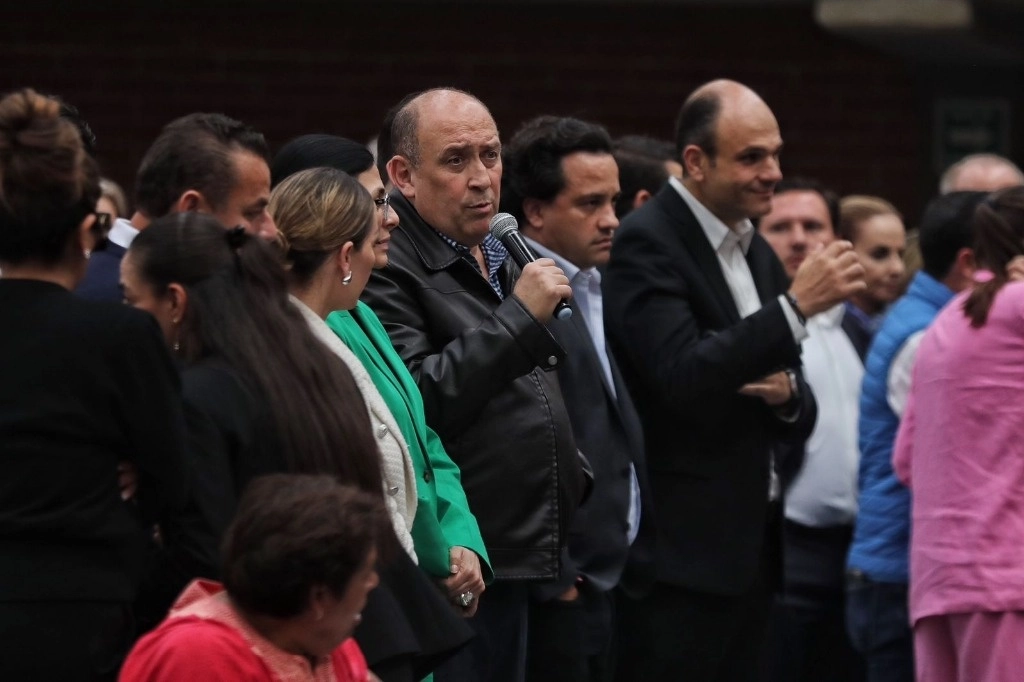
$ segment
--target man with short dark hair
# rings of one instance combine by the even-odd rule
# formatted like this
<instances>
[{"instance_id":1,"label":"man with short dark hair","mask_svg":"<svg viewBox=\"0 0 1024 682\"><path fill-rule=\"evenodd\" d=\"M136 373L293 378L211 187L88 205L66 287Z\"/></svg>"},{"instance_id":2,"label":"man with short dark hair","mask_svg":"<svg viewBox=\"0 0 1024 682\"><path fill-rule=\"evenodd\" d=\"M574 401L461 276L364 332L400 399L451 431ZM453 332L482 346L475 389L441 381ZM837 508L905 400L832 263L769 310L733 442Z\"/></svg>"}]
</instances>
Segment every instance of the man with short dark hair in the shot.
<instances>
[{"instance_id":1,"label":"man with short dark hair","mask_svg":"<svg viewBox=\"0 0 1024 682\"><path fill-rule=\"evenodd\" d=\"M395 115L388 172L396 188L390 203L402 222L392 234L388 267L373 274L364 297L379 317L422 392L427 420L461 470L463 485L487 547L495 576L471 621L477 634L467 656L435 673L436 680L524 680L530 584L557 579L572 517L582 497L584 481L569 419L555 373L566 354L545 327L557 303L573 294L565 274L550 259L541 259L518 271L502 245L488 231L498 205L502 170L501 145L494 119L477 97L446 87L415 94Z\"/></svg>"},{"instance_id":2,"label":"man with short dark hair","mask_svg":"<svg viewBox=\"0 0 1024 682\"><path fill-rule=\"evenodd\" d=\"M161 132L144 156L136 177L135 191L136 211L130 220L117 219L108 236L110 242L103 254L91 259L87 275L76 291L89 299L121 301L119 270L120 260L136 234L154 220L170 213L195 211L212 214L226 227L242 226L250 233L270 240L277 233L267 209L270 191L269 150L262 134L245 124L221 114L211 113L194 113L172 121Z\"/></svg>"},{"instance_id":3,"label":"man with short dark hair","mask_svg":"<svg viewBox=\"0 0 1024 682\"><path fill-rule=\"evenodd\" d=\"M643 508L640 481L644 476L641 424L612 354L606 349L599 267L608 262L613 233L619 224L612 207L619 192L618 172L609 136L603 127L574 118L542 116L525 123L510 141L504 155L502 206L517 218L525 236L538 255L551 258L566 274L573 289L572 318L550 320L549 329L568 354L557 370L577 444L592 466L595 486L573 526L560 578L533 590L528 651L528 678L533 681L600 682L611 679L614 626L613 590L622 579L629 553L643 523L646 537L652 534L651 509Z\"/></svg>"},{"instance_id":4,"label":"man with short dark hair","mask_svg":"<svg viewBox=\"0 0 1024 682\"><path fill-rule=\"evenodd\" d=\"M774 465L774 453L781 441L806 438L815 422L815 403L800 373L800 341L806 336L805 319L829 308L862 286L862 269L849 243L838 241L807 260L790 283L778 259L749 221L770 211L774 187L782 177L779 162L782 140L774 114L757 94L737 82L721 80L700 87L683 103L677 128L677 148L683 167L683 181L672 179L656 196L622 220L604 282L606 329L643 423L658 534L647 589L634 600L623 600L624 641L619 670L622 680L672 680L745 681L755 679L772 593L779 581L781 491Z\"/></svg>"},{"instance_id":5,"label":"man with short dark hair","mask_svg":"<svg viewBox=\"0 0 1024 682\"><path fill-rule=\"evenodd\" d=\"M858 513L847 563L847 622L852 644L865 658L868 682L909 682L914 679L914 650L907 605L909 573L910 492L897 480L891 462L894 443L907 398L917 348L928 326L955 294L971 285L975 268L971 229L972 214L986 194L979 192L955 192L933 199L926 208L920 226L920 245L924 266L912 279L907 293L892 306L874 339L867 356L859 408L858 434L860 451Z\"/></svg>"},{"instance_id":6,"label":"man with short dark hair","mask_svg":"<svg viewBox=\"0 0 1024 682\"><path fill-rule=\"evenodd\" d=\"M779 471L785 494L783 527L784 589L776 598L771 625L769 681L778 682L818 682L822 680L862 682L864 665L849 644L845 626L845 561L856 515L858 454L857 419L863 363L846 325L847 308L841 303L807 320L808 337L801 344L804 374L817 402L818 418L809 438L780 446ZM758 219L758 229L782 262L788 277L793 278L809 255L835 241L839 207L838 197L813 179L784 179L776 186L770 211Z\"/></svg>"},{"instance_id":7,"label":"man with short dark hair","mask_svg":"<svg viewBox=\"0 0 1024 682\"><path fill-rule=\"evenodd\" d=\"M616 203L616 215L620 219L633 209L637 208L653 196L670 177L682 178L682 168L676 154L674 144L668 141L644 135L633 134L620 137L614 143L614 154L619 171L621 194Z\"/></svg>"},{"instance_id":8,"label":"man with short dark hair","mask_svg":"<svg viewBox=\"0 0 1024 682\"><path fill-rule=\"evenodd\" d=\"M776 187L770 213L760 217L757 222L759 233L771 246L782 263L788 277L794 278L800 266L815 251L833 242L836 238L840 215L839 196L814 180L798 177L782 179ZM782 202L778 201L785 193L786 197Z\"/></svg>"}]
</instances>

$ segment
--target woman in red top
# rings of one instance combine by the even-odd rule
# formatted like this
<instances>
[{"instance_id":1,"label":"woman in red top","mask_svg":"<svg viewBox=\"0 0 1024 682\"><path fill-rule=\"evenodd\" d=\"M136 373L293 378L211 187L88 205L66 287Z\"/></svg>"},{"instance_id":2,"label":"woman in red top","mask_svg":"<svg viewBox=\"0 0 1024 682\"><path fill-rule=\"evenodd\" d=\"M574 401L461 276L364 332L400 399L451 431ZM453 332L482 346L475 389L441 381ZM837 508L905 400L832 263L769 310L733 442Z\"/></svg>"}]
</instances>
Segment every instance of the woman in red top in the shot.
<instances>
[{"instance_id":1,"label":"woman in red top","mask_svg":"<svg viewBox=\"0 0 1024 682\"><path fill-rule=\"evenodd\" d=\"M175 604L166 620L136 645L122 669L121 682L178 682L182 680L269 682L364 682L377 679L369 673L363 655L351 636L370 591L378 584L375 568L377 537L388 518L379 499L336 482L332 477L278 474L255 479L246 491L224 542L224 585L199 579L191 584Z\"/></svg>"}]
</instances>

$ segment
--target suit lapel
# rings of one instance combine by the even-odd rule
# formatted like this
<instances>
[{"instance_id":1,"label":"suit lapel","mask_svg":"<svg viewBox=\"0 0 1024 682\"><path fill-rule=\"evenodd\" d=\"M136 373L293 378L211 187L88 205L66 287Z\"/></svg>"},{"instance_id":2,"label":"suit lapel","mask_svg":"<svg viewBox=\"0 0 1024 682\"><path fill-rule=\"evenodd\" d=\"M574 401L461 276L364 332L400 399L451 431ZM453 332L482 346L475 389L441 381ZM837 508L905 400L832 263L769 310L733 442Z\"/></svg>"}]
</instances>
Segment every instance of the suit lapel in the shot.
<instances>
[{"instance_id":1,"label":"suit lapel","mask_svg":"<svg viewBox=\"0 0 1024 682\"><path fill-rule=\"evenodd\" d=\"M643 442L639 427L639 418L630 401L625 383L619 371L613 355L606 341L605 352L609 366L613 387L608 384L609 379L602 366L587 325L575 301L569 301L573 311L571 322L579 336L578 340L583 346L590 364L599 375L608 401L614 408L614 412L630 443L631 449L635 456L642 451Z\"/></svg>"},{"instance_id":2,"label":"suit lapel","mask_svg":"<svg viewBox=\"0 0 1024 682\"><path fill-rule=\"evenodd\" d=\"M593 342L593 338L581 312L575 300L570 300L570 306L573 311L570 321L580 339L580 343L584 347L590 363L601 378L601 382L604 387L610 401L614 403L616 399L616 394L608 384L608 380L601 363ZM606 347L605 352L608 352Z\"/></svg>"},{"instance_id":3,"label":"suit lapel","mask_svg":"<svg viewBox=\"0 0 1024 682\"><path fill-rule=\"evenodd\" d=\"M616 389L616 412L630 442L631 451L634 455L633 459L638 463L643 451L643 439L639 416L636 411L628 392L625 382L620 373L613 355L609 349L608 356L612 376Z\"/></svg>"},{"instance_id":4,"label":"suit lapel","mask_svg":"<svg viewBox=\"0 0 1024 682\"><path fill-rule=\"evenodd\" d=\"M677 224L677 230L686 247L702 272L717 301L731 323L737 322L740 318L734 299L723 274L717 254L711 245L698 221L677 191L670 184L666 184L660 191L657 197L669 215Z\"/></svg>"},{"instance_id":5,"label":"suit lapel","mask_svg":"<svg viewBox=\"0 0 1024 682\"><path fill-rule=\"evenodd\" d=\"M773 297L772 293L773 267L774 252L768 252L762 248L763 244L759 243L759 236L755 234L746 258L762 307L766 305Z\"/></svg>"}]
</instances>

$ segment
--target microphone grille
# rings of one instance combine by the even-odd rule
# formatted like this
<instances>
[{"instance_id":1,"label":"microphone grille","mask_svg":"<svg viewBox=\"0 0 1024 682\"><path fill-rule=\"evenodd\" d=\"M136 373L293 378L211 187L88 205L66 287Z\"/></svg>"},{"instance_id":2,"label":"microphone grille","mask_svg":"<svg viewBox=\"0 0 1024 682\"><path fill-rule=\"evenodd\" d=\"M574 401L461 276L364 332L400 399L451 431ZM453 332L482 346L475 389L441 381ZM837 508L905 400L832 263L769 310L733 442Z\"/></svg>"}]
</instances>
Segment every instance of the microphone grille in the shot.
<instances>
[{"instance_id":1,"label":"microphone grille","mask_svg":"<svg viewBox=\"0 0 1024 682\"><path fill-rule=\"evenodd\" d=\"M501 212L493 216L489 223L490 234L499 240L501 240L511 232L518 230L518 223L515 217L508 213Z\"/></svg>"}]
</instances>

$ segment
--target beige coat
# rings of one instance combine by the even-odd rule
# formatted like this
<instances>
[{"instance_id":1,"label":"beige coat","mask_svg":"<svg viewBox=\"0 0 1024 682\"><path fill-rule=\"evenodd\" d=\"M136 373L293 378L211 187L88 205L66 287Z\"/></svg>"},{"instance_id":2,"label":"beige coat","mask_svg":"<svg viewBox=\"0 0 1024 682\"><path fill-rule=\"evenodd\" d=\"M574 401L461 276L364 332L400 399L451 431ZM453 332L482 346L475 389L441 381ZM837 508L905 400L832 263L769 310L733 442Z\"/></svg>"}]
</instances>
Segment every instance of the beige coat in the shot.
<instances>
[{"instance_id":1,"label":"beige coat","mask_svg":"<svg viewBox=\"0 0 1024 682\"><path fill-rule=\"evenodd\" d=\"M291 300L304 316L315 336L346 364L363 396L380 452L385 501L397 536L402 546L413 560L417 561L411 534L417 503L416 478L407 445L393 416L369 375L358 359L321 318L293 295Z\"/></svg>"}]
</instances>

